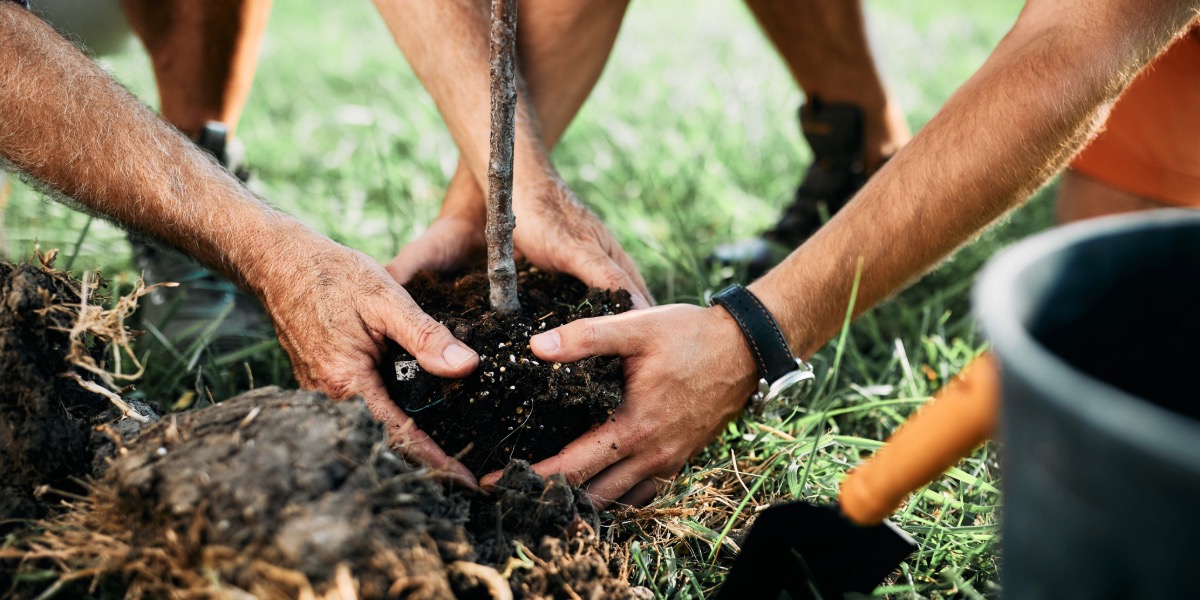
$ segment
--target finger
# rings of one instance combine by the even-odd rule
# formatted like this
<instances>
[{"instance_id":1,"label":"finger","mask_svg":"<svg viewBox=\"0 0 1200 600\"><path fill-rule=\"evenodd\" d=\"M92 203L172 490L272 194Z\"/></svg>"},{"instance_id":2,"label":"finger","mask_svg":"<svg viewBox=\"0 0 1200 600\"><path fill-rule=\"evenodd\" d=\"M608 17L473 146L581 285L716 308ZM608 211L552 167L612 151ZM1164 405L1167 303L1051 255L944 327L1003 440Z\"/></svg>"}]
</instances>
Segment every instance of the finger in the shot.
<instances>
[{"instance_id":1,"label":"finger","mask_svg":"<svg viewBox=\"0 0 1200 600\"><path fill-rule=\"evenodd\" d=\"M648 308L655 305L655 301L640 271L630 256L618 245L615 250L614 255L614 259L620 268L624 270L631 278L638 291L640 291L645 301L645 306L639 306L637 297L634 300L634 309Z\"/></svg>"},{"instance_id":2,"label":"finger","mask_svg":"<svg viewBox=\"0 0 1200 600\"><path fill-rule=\"evenodd\" d=\"M615 504L638 508L642 508L650 504L659 493L659 489L658 482L653 478L642 480L622 496L614 502Z\"/></svg>"},{"instance_id":3,"label":"finger","mask_svg":"<svg viewBox=\"0 0 1200 600\"><path fill-rule=\"evenodd\" d=\"M569 263L566 271L592 287L611 290L623 289L629 292L635 309L647 308L651 306L649 301L644 282L640 283L610 256L595 250L577 254ZM636 267L631 272L637 273Z\"/></svg>"},{"instance_id":4,"label":"finger","mask_svg":"<svg viewBox=\"0 0 1200 600\"><path fill-rule=\"evenodd\" d=\"M656 480L674 475L679 469L659 469L661 473L655 473L652 464L630 457L606 469L586 484L588 495L598 509L613 503L624 504L632 506L642 506L648 504L659 492Z\"/></svg>"},{"instance_id":5,"label":"finger","mask_svg":"<svg viewBox=\"0 0 1200 600\"><path fill-rule=\"evenodd\" d=\"M432 374L444 377L462 377L475 370L479 362L478 354L456 339L446 327L420 309L407 293L402 293L400 301L384 318L387 336L395 341L416 358L419 364Z\"/></svg>"},{"instance_id":6,"label":"finger","mask_svg":"<svg viewBox=\"0 0 1200 600\"><path fill-rule=\"evenodd\" d=\"M568 445L557 455L532 465L533 470L544 477L554 473L562 473L570 485L578 486L587 481L624 456L614 428L609 422L586 434ZM490 489L500 477L501 472L493 472L480 479L481 486L485 489Z\"/></svg>"},{"instance_id":7,"label":"finger","mask_svg":"<svg viewBox=\"0 0 1200 600\"><path fill-rule=\"evenodd\" d=\"M636 485L628 492L615 502L615 503L632 507L641 508L650 504L656 497L659 493L659 483L656 479L653 478L644 480Z\"/></svg>"},{"instance_id":8,"label":"finger","mask_svg":"<svg viewBox=\"0 0 1200 600\"><path fill-rule=\"evenodd\" d=\"M402 248L400 252L384 267L395 281L403 286L408 284L418 271L425 270L438 270L432 266L433 261L429 259L429 250L423 238L417 238Z\"/></svg>"},{"instance_id":9,"label":"finger","mask_svg":"<svg viewBox=\"0 0 1200 600\"><path fill-rule=\"evenodd\" d=\"M648 467L644 462L629 457L608 468L590 480L583 486L590 498L594 506L598 509L602 509L623 498L649 478ZM645 489L639 489L634 499L640 500L647 495ZM652 498L657 491L652 485L647 498Z\"/></svg>"},{"instance_id":10,"label":"finger","mask_svg":"<svg viewBox=\"0 0 1200 600\"><path fill-rule=\"evenodd\" d=\"M648 321L657 313L656 308L617 315L580 319L532 337L530 341L531 349L541 359L552 362L572 362L592 356L602 355L633 356L643 349L650 334L651 327Z\"/></svg>"},{"instance_id":11,"label":"finger","mask_svg":"<svg viewBox=\"0 0 1200 600\"><path fill-rule=\"evenodd\" d=\"M479 233L473 231L470 224L457 219L441 218L434 221L425 232L403 247L394 259L387 264L386 269L399 284L406 285L420 270L443 271L459 267L471 258L472 248Z\"/></svg>"},{"instance_id":12,"label":"finger","mask_svg":"<svg viewBox=\"0 0 1200 600\"><path fill-rule=\"evenodd\" d=\"M478 490L476 478L465 466L445 453L428 434L417 427L414 421L397 406L387 394L379 377L376 373L372 378L355 387L361 389L360 393L373 416L385 426L390 445L397 448L405 455L421 464L436 470L439 474L455 483L472 490Z\"/></svg>"}]
</instances>

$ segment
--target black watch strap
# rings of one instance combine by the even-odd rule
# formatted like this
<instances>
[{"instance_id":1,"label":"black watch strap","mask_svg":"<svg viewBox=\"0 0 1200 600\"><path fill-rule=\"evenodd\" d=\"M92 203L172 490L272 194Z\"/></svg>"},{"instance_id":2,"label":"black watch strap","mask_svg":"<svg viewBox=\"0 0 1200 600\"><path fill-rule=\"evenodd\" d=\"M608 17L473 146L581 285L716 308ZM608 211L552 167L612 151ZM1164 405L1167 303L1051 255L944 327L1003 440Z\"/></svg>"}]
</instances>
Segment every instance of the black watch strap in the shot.
<instances>
[{"instance_id":1,"label":"black watch strap","mask_svg":"<svg viewBox=\"0 0 1200 600\"><path fill-rule=\"evenodd\" d=\"M729 312L745 336L762 377L766 382L771 383L789 373L797 370L797 363L776 321L759 299L741 284L733 284L713 296L710 304L719 305Z\"/></svg>"}]
</instances>

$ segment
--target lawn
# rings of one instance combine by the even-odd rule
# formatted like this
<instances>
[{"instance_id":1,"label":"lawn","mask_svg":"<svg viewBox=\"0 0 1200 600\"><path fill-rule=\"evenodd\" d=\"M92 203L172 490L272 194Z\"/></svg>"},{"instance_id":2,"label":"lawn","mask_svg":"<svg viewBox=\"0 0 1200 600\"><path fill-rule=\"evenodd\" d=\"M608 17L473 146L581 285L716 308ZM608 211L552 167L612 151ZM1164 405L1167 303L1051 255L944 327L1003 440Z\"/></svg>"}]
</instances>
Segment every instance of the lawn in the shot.
<instances>
[{"instance_id":1,"label":"lawn","mask_svg":"<svg viewBox=\"0 0 1200 600\"><path fill-rule=\"evenodd\" d=\"M640 266L659 302L702 302L718 283L702 259L715 244L755 233L777 217L809 159L794 116L802 96L745 9L737 2L660 0L633 3L604 78L554 154L563 177L607 223ZM737 545L730 537L758 507L783 499L831 500L843 475L984 346L971 318L967 294L977 269L996 249L1050 224L1045 192L907 291L863 317L813 358L820 388L813 401L777 423L733 422L720 440L695 459L668 492L648 508L611 515L606 535L629 543L632 580L664 597L699 598L719 584ZM258 78L238 134L245 141L255 192L335 239L385 262L434 217L457 158L454 146L434 107L369 4L290 0L275 7ZM894 519L922 544L896 580L876 593L904 597L976 596L997 594L999 479L995 446L988 445L915 496ZM1016 17L1021 3L1011 0L951 5L930 1L869 0L871 38L884 71L915 131L934 114L948 95L978 67ZM36 238L43 247L57 247L74 270L98 270L126 285L133 276L123 233L18 186L6 212L10 256L28 255ZM154 355L139 394L167 406L222 399L251 386L239 356L217 356L205 351L193 357ZM143 98L154 100L152 76L140 48L102 60L115 76ZM280 349L272 342L256 349L271 367L253 385L291 383Z\"/></svg>"}]
</instances>

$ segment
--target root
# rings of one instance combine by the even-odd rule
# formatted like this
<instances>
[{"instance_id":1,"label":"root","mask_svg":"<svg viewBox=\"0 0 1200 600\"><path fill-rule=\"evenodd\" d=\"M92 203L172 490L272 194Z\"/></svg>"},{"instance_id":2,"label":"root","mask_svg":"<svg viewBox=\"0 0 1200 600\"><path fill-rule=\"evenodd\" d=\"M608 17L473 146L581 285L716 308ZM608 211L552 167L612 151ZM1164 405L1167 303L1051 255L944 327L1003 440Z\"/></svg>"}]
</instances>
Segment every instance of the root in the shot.
<instances>
[{"instance_id":1,"label":"root","mask_svg":"<svg viewBox=\"0 0 1200 600\"><path fill-rule=\"evenodd\" d=\"M175 287L176 283L170 282L157 284L148 287L139 279L130 293L119 298L113 308L107 310L91 302L89 296L93 290L103 285L103 279L97 275L93 282L91 272L84 272L81 282L78 318L69 332L70 348L67 357L68 363L95 375L110 389L116 391L122 389L115 380L135 381L140 378L145 369L132 350L133 334L125 325L125 321L137 308L139 298L159 287ZM87 341L89 336L112 345L113 351L113 370L103 369L89 353ZM126 357L136 369L133 373L123 373L122 356Z\"/></svg>"},{"instance_id":2,"label":"root","mask_svg":"<svg viewBox=\"0 0 1200 600\"><path fill-rule=\"evenodd\" d=\"M496 569L475 563L463 561L456 561L449 566L449 570L458 572L466 576L475 578L481 581L488 589L489 596L494 600L513 600L513 592L506 578L501 575Z\"/></svg>"},{"instance_id":3,"label":"root","mask_svg":"<svg viewBox=\"0 0 1200 600\"><path fill-rule=\"evenodd\" d=\"M93 382L82 379L77 373L65 373L63 376L74 380L84 389L102 396L106 398L115 406L120 410L123 416L133 419L141 423L149 423L151 419L139 413L129 405L117 394Z\"/></svg>"}]
</instances>

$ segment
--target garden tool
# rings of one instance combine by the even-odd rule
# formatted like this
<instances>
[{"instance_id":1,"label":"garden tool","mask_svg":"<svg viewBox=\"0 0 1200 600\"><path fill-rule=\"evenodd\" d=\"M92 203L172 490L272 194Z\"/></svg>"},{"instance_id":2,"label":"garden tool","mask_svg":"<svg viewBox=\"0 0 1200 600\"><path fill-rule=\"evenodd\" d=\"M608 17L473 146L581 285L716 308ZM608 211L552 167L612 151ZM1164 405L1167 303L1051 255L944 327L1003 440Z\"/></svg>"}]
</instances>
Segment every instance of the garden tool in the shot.
<instances>
[{"instance_id":1,"label":"garden tool","mask_svg":"<svg viewBox=\"0 0 1200 600\"><path fill-rule=\"evenodd\" d=\"M842 598L847 592L869 593L917 547L916 542L887 519L910 493L926 485L985 441L992 434L998 414L999 372L991 356L986 353L969 364L958 376L897 430L874 456L847 475L840 488L840 503L821 507L798 501L768 507L755 521L726 581L716 598L727 600L747 598L778 598L784 590L793 598Z\"/></svg>"}]
</instances>

